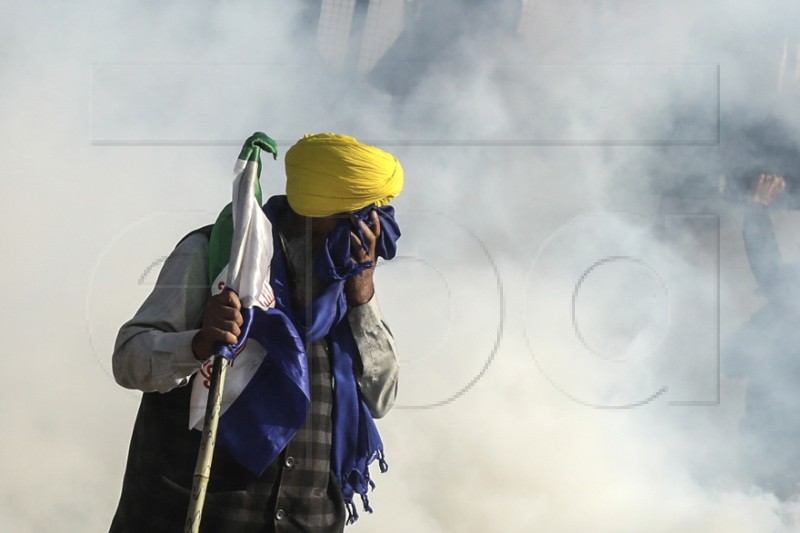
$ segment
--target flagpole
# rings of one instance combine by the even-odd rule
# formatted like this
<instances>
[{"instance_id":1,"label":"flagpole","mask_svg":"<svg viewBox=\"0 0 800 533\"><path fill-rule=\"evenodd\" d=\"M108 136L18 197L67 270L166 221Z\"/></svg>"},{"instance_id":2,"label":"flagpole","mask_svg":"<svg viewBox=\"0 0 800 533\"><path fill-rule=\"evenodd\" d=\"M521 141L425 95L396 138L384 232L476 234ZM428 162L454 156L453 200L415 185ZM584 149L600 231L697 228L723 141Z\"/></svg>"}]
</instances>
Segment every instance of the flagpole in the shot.
<instances>
[{"instance_id":1,"label":"flagpole","mask_svg":"<svg viewBox=\"0 0 800 533\"><path fill-rule=\"evenodd\" d=\"M260 168L261 164L260 154L262 149L272 154L277 160L277 143L263 132L256 132L245 141L234 168L235 177L232 203L224 208L216 221L209 240L209 268L213 287L215 277L223 271L223 266L228 265L226 286L233 290L245 289L246 293L240 293L243 303L248 302L247 307L260 304L259 296L263 296L265 289L271 294L269 283L269 268L262 272L249 265L243 268L242 254L264 254L257 242L255 251L247 249L246 229L250 228L252 235L257 236L259 231L271 239L271 227L268 220L261 210ZM213 359L203 430L193 480L193 484L183 533L198 533L210 474L222 401L225 377L229 362L217 353ZM271 262L272 248L270 240L265 264ZM260 217L247 214L260 213Z\"/></svg>"},{"instance_id":2,"label":"flagpole","mask_svg":"<svg viewBox=\"0 0 800 533\"><path fill-rule=\"evenodd\" d=\"M192 490L183 533L199 533L202 512L208 485L220 414L225 377L229 361L219 355L215 355L212 369L203 430L193 480Z\"/></svg>"}]
</instances>

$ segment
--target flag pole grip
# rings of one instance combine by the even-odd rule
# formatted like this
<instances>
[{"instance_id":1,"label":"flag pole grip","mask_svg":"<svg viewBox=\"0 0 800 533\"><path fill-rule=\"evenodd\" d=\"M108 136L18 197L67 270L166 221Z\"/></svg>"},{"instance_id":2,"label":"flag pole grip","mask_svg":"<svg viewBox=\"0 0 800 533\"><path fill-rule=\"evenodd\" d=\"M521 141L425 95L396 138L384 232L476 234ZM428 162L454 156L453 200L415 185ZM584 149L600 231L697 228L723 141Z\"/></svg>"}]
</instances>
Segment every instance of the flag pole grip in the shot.
<instances>
[{"instance_id":1,"label":"flag pole grip","mask_svg":"<svg viewBox=\"0 0 800 533\"><path fill-rule=\"evenodd\" d=\"M193 478L193 484L183 533L199 533L201 517L209 480L213 455L216 439L218 424L220 415L225 376L228 365L227 359L215 354L213 363L202 436Z\"/></svg>"}]
</instances>

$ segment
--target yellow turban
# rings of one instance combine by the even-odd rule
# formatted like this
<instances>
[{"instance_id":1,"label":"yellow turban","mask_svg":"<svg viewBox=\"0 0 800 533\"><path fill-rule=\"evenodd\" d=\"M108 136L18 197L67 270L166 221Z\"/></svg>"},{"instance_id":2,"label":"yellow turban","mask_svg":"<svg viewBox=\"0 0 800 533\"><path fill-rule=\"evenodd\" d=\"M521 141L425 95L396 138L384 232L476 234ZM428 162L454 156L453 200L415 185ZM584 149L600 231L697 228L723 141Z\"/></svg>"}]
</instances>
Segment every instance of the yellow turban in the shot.
<instances>
[{"instance_id":1,"label":"yellow turban","mask_svg":"<svg viewBox=\"0 0 800 533\"><path fill-rule=\"evenodd\" d=\"M394 156L378 148L360 143L353 137L329 133L306 135L286 152L285 163L287 180L286 193L291 208L300 215L311 217L321 217L358 210L371 204L382 206L387 204L402 191L404 177L402 166Z\"/></svg>"}]
</instances>

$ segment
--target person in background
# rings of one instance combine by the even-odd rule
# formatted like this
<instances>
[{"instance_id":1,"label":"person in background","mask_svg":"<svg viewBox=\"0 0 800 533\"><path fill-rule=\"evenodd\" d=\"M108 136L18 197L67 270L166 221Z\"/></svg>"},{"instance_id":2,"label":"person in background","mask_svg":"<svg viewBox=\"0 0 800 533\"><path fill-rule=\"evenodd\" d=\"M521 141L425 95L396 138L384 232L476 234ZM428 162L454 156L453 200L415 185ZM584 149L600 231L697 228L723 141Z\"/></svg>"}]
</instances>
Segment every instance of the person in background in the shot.
<instances>
[{"instance_id":1,"label":"person in background","mask_svg":"<svg viewBox=\"0 0 800 533\"><path fill-rule=\"evenodd\" d=\"M800 409L800 301L800 265L784 262L774 231L769 209L786 188L786 180L780 175L760 173L753 187L744 216L743 238L750 267L766 302L729 340L726 347L727 373L732 377L747 380L745 412L740 423L740 461L742 472L749 482L785 500L798 493L800 478L800 418L796 417Z\"/></svg>"}]
</instances>

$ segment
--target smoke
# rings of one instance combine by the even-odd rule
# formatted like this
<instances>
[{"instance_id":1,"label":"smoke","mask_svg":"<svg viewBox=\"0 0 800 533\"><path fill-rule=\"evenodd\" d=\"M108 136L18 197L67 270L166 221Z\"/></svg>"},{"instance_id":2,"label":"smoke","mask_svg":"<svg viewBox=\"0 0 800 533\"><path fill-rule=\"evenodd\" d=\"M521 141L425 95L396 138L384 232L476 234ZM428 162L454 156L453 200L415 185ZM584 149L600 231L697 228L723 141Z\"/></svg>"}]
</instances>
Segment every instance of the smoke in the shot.
<instances>
[{"instance_id":1,"label":"smoke","mask_svg":"<svg viewBox=\"0 0 800 533\"><path fill-rule=\"evenodd\" d=\"M771 443L747 437L747 419L793 435L792 420L747 417L753 374L727 372L731 341L783 356L762 365L747 348L744 357L776 392L792 388L791 337L763 340L759 326L741 327L766 303L749 269L741 235L747 190L755 172L783 173L791 183L775 212L775 229L786 260L798 258L793 205L800 135L797 6L790 2L548 2L410 1L402 3L404 33L376 32L363 2L319 32L320 2L138 3L120 0L103 4L41 2L0 7L2 168L5 179L3 240L8 303L1 312L9 360L0 391L4 427L0 524L7 531L87 531L107 528L116 506L138 395L118 388L109 373L115 332L150 291L161 262L184 233L211 221L230 194L229 172L242 139L259 129L279 140L281 151L306 132L334 130L377 143L394 153L405 167L407 186L395 203L403 233L397 260L379 265L377 295L401 350L403 374L397 408L379 423L391 468L370 499L376 511L352 527L364 531L679 531L772 532L797 530L800 514L794 493L779 490L775 472L792 469L782 438ZM282 193L281 161L264 161L263 187L268 195ZM386 52L367 73L358 57L385 48Z\"/></svg>"}]
</instances>

